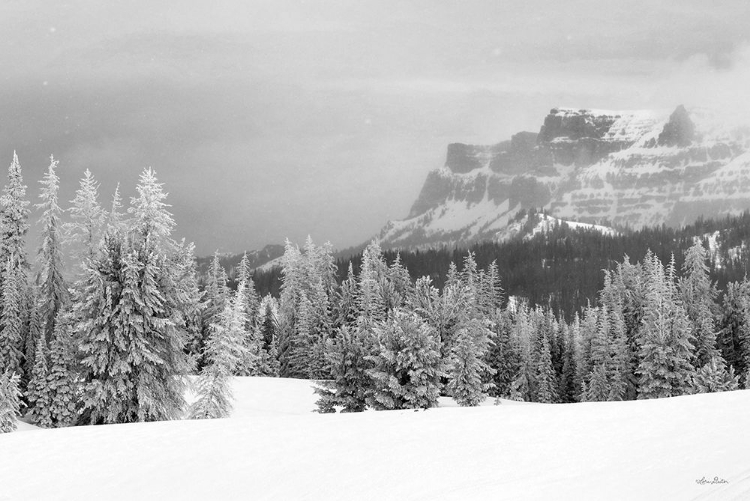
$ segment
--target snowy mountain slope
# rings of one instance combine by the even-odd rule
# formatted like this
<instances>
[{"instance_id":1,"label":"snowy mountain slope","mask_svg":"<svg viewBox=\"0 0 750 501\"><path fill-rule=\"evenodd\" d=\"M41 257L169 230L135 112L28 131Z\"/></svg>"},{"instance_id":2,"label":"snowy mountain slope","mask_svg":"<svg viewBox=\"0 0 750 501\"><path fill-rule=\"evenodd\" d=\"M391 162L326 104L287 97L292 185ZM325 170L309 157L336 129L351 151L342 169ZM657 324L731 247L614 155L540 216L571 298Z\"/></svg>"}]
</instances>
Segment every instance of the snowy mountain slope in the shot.
<instances>
[{"instance_id":1,"label":"snowy mountain slope","mask_svg":"<svg viewBox=\"0 0 750 501\"><path fill-rule=\"evenodd\" d=\"M490 146L449 145L445 165L429 173L419 197L414 203L406 220L388 222L379 235L383 247L410 248L462 244L501 238L520 209L545 208L551 215L565 220L636 228L657 224L679 225L691 222L701 215L715 216L738 212L750 207L750 128L742 125L744 119L720 117L706 109L686 109L681 106L673 111L615 111L554 108L545 119L539 133L521 132L507 141Z\"/></svg>"},{"instance_id":2,"label":"snowy mountain slope","mask_svg":"<svg viewBox=\"0 0 750 501\"><path fill-rule=\"evenodd\" d=\"M750 498L750 464L747 460L750 437L745 431L746 416L750 413L750 390L656 400L556 405L535 404L494 406L324 415L311 413L310 381L279 379L240 379L235 383L238 411L232 419L166 422L57 429L0 435L0 500L177 499L366 499L518 499L737 500ZM277 405L286 406L283 415L269 412ZM259 406L243 407L246 398L254 398Z\"/></svg>"},{"instance_id":3,"label":"snowy mountain slope","mask_svg":"<svg viewBox=\"0 0 750 501\"><path fill-rule=\"evenodd\" d=\"M616 235L619 233L612 228L606 226L572 221L568 221L545 214L534 214L530 216L527 214L520 218L516 217L506 227L495 234L494 239L499 242L506 241L516 238L521 238L524 240L529 240L541 233L548 233L558 225L566 225L572 229L581 229L595 231L607 235Z\"/></svg>"},{"instance_id":4,"label":"snowy mountain slope","mask_svg":"<svg viewBox=\"0 0 750 501\"><path fill-rule=\"evenodd\" d=\"M272 263L277 263L284 252L284 245L270 244L259 250L247 251L248 263L251 268L260 268L264 269L275 265ZM220 264L227 270L229 278L235 278L237 274L237 268L245 253L223 253L219 255ZM199 276L206 277L213 261L213 256L197 257L197 269Z\"/></svg>"}]
</instances>

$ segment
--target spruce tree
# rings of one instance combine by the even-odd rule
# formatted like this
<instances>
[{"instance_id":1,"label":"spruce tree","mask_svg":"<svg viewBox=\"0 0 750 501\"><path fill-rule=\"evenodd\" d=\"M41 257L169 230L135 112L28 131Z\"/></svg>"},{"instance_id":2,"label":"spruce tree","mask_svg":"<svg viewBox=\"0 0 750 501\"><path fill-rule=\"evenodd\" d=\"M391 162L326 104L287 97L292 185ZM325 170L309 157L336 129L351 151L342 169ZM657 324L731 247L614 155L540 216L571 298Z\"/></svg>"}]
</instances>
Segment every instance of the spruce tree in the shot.
<instances>
[{"instance_id":1,"label":"spruce tree","mask_svg":"<svg viewBox=\"0 0 750 501\"><path fill-rule=\"evenodd\" d=\"M228 417L231 412L231 406L232 394L229 385L229 381L238 364L247 356L247 350L243 340L246 334L245 327L246 322L244 288L245 284L241 282L235 296L229 301L221 315L219 322L212 325L211 333L207 342L205 358L207 362L196 382L196 389L197 399L190 407L188 414L189 419L211 419Z\"/></svg>"},{"instance_id":2,"label":"spruce tree","mask_svg":"<svg viewBox=\"0 0 750 501\"><path fill-rule=\"evenodd\" d=\"M542 339L539 356L536 369L536 378L537 384L536 401L543 403L552 403L556 401L557 397L557 383L552 365L549 340L545 334Z\"/></svg>"},{"instance_id":3,"label":"spruce tree","mask_svg":"<svg viewBox=\"0 0 750 501\"><path fill-rule=\"evenodd\" d=\"M9 258L14 255L13 260L17 266L24 269L28 268L28 262L25 247L25 237L29 227L28 221L30 201L26 200L26 187L23 183L22 171L17 156L14 150L13 159L8 172L8 182L3 191L3 195L0 199L0 228L2 232L2 238L0 242L0 263L7 263Z\"/></svg>"},{"instance_id":4,"label":"spruce tree","mask_svg":"<svg viewBox=\"0 0 750 501\"><path fill-rule=\"evenodd\" d=\"M33 284L30 289L28 302L30 308L28 333L24 342L25 360L25 374L30 375L35 363L35 356L38 340L42 337L42 322L39 304L37 289Z\"/></svg>"},{"instance_id":5,"label":"spruce tree","mask_svg":"<svg viewBox=\"0 0 750 501\"><path fill-rule=\"evenodd\" d=\"M357 297L357 301L359 312L359 316L364 319L367 325L371 325L385 318L386 308L385 299L383 296L382 286L383 280L387 273L387 266L382 256L382 251L378 240L373 240L366 248L363 253L361 268L359 276L359 288Z\"/></svg>"},{"instance_id":6,"label":"spruce tree","mask_svg":"<svg viewBox=\"0 0 750 501\"><path fill-rule=\"evenodd\" d=\"M39 303L43 332L46 340L50 341L54 328L54 322L58 312L69 300L69 294L62 273L62 254L60 236L60 219L62 211L58 204L59 179L55 171L59 163L51 156L49 168L41 181L42 189L40 195L41 202L35 206L42 212L39 223L42 227L41 240L37 253L37 261L39 269L36 280L39 292Z\"/></svg>"},{"instance_id":7,"label":"spruce tree","mask_svg":"<svg viewBox=\"0 0 750 501\"><path fill-rule=\"evenodd\" d=\"M698 393L707 393L738 390L739 386L738 377L734 375L734 371L730 368L729 372L726 370L723 360L719 355L702 366L693 376L693 386Z\"/></svg>"},{"instance_id":8,"label":"spruce tree","mask_svg":"<svg viewBox=\"0 0 750 501\"><path fill-rule=\"evenodd\" d=\"M342 326L334 338L328 340L326 355L331 366L332 379L320 383L314 390L319 396L317 403L319 412L324 413L335 412L335 407L342 407L341 412L359 412L365 410L367 394L370 388L370 378L367 371L371 368L371 363L365 358L368 354L368 349L366 337L368 333L364 330Z\"/></svg>"},{"instance_id":9,"label":"spruce tree","mask_svg":"<svg viewBox=\"0 0 750 501\"><path fill-rule=\"evenodd\" d=\"M490 345L489 332L481 322L475 319L468 322L459 330L455 344L452 348L448 363L447 377L448 381L446 389L455 401L462 406L478 406L486 397L486 392L495 386L490 377L496 372L484 360L488 353Z\"/></svg>"},{"instance_id":10,"label":"spruce tree","mask_svg":"<svg viewBox=\"0 0 750 501\"><path fill-rule=\"evenodd\" d=\"M125 268L123 256L124 239L118 233L108 232L104 238L101 252L86 272L80 284L80 297L73 302L75 318L79 321L75 327L84 375L83 404L82 421L86 423L107 423L130 422L137 420L137 400L132 379L133 363L130 353L132 349L125 326L121 325L119 304L123 296Z\"/></svg>"},{"instance_id":11,"label":"spruce tree","mask_svg":"<svg viewBox=\"0 0 750 501\"><path fill-rule=\"evenodd\" d=\"M534 335L534 329L529 314L528 305L524 302L516 306L513 316L513 322L511 330L512 341L518 347L518 351L520 355L520 369L516 377L511 384L510 397L512 400L523 401L533 401L536 397L534 389L536 367L532 355L532 338Z\"/></svg>"},{"instance_id":12,"label":"spruce tree","mask_svg":"<svg viewBox=\"0 0 750 501\"><path fill-rule=\"evenodd\" d=\"M73 425L77 418L77 392L75 359L73 341L71 334L71 324L72 318L66 310L60 310L57 315L52 341L50 347L50 368L47 380L50 402L50 413L55 427L64 427Z\"/></svg>"},{"instance_id":13,"label":"spruce tree","mask_svg":"<svg viewBox=\"0 0 750 501\"><path fill-rule=\"evenodd\" d=\"M105 231L110 231L116 233L122 231L124 224L124 217L122 211L123 205L119 190L120 187L119 182L116 186L112 199L110 211L106 214L105 221Z\"/></svg>"},{"instance_id":14,"label":"spruce tree","mask_svg":"<svg viewBox=\"0 0 750 501\"><path fill-rule=\"evenodd\" d=\"M570 403L575 402L580 389L576 386L576 365L578 345L576 339L578 335L578 327L574 322L573 326L565 326L563 340L564 344L563 353L563 366L560 381L558 394L562 403Z\"/></svg>"},{"instance_id":15,"label":"spruce tree","mask_svg":"<svg viewBox=\"0 0 750 501\"><path fill-rule=\"evenodd\" d=\"M343 280L340 287L336 292L336 298L334 302L334 327L340 327L344 326L349 327L355 326L357 319L357 305L356 301L357 295L357 281L354 274L352 262L350 260L347 274L347 278Z\"/></svg>"},{"instance_id":16,"label":"spruce tree","mask_svg":"<svg viewBox=\"0 0 750 501\"><path fill-rule=\"evenodd\" d=\"M729 366L737 374L746 374L746 356L750 351L746 351L748 335L750 330L747 298L750 294L750 283L746 278L741 282L728 283L724 296L721 311L720 331L717 337L717 343L722 356Z\"/></svg>"},{"instance_id":17,"label":"spruce tree","mask_svg":"<svg viewBox=\"0 0 750 501\"><path fill-rule=\"evenodd\" d=\"M256 321L256 337L262 342L262 346L260 366L260 375L270 377L278 377L280 366L278 358L278 341L276 333L278 326L278 304L273 296L267 295L262 298L258 310L258 318Z\"/></svg>"},{"instance_id":18,"label":"spruce tree","mask_svg":"<svg viewBox=\"0 0 750 501\"><path fill-rule=\"evenodd\" d=\"M294 347L298 342L296 338L299 328L296 324L298 320L301 299L303 295L302 256L299 248L287 240L285 246L285 251L282 257L282 280L279 304L278 326L280 375L284 377L304 377L305 371L300 371L292 362Z\"/></svg>"},{"instance_id":19,"label":"spruce tree","mask_svg":"<svg viewBox=\"0 0 750 501\"><path fill-rule=\"evenodd\" d=\"M71 242L76 248L73 256L82 267L84 263L91 262L94 258L105 222L106 215L98 200L98 185L91 172L87 169L84 174L69 210L71 222L64 226ZM114 219L119 219L119 215L114 212L118 210L119 186L115 193L115 205L112 215Z\"/></svg>"},{"instance_id":20,"label":"spruce tree","mask_svg":"<svg viewBox=\"0 0 750 501\"><path fill-rule=\"evenodd\" d=\"M141 176L137 188L138 196L132 199L129 211L132 215L125 232L113 230L106 235L101 256L87 272L83 286L83 293L74 313L82 360L84 383L82 420L94 423L109 423L174 419L183 415L185 378L193 368L185 349L188 335L186 330L184 309L196 307L191 285L193 281L189 268L184 265L185 250L170 238L174 223L164 201L166 196L152 171L147 169Z\"/></svg>"},{"instance_id":21,"label":"spruce tree","mask_svg":"<svg viewBox=\"0 0 750 501\"><path fill-rule=\"evenodd\" d=\"M592 344L593 338L597 335L599 308L595 308L589 305L583 312L583 318L580 322L578 331L579 335L577 339L578 346L576 350L576 386L579 390L579 401L585 401L587 392L587 386L594 368L592 361Z\"/></svg>"},{"instance_id":22,"label":"spruce tree","mask_svg":"<svg viewBox=\"0 0 750 501\"><path fill-rule=\"evenodd\" d=\"M496 310L500 308L502 304L503 294L503 290L501 286L498 268L496 261L493 261L488 267L486 272L481 274L477 300L477 305L482 315L488 318L492 316Z\"/></svg>"},{"instance_id":23,"label":"spruce tree","mask_svg":"<svg viewBox=\"0 0 750 501\"><path fill-rule=\"evenodd\" d=\"M649 273L648 278L646 304L643 321L639 374L639 399L667 397L681 395L690 392L691 382L691 374L694 370L690 362L693 352L693 347L690 341L690 324L677 293L674 277L674 257L668 267L666 274L658 257L652 255L646 265Z\"/></svg>"},{"instance_id":24,"label":"spruce tree","mask_svg":"<svg viewBox=\"0 0 750 501\"><path fill-rule=\"evenodd\" d=\"M0 315L0 371L21 374L23 320L21 314L20 276L24 270L19 269L14 256L9 256L4 268L5 272L2 287L2 311Z\"/></svg>"},{"instance_id":25,"label":"spruce tree","mask_svg":"<svg viewBox=\"0 0 750 501\"><path fill-rule=\"evenodd\" d=\"M587 381L586 401L605 401L609 400L611 390L610 375L612 368L612 361L610 356L609 333L610 328L608 314L606 306L599 309L597 329L594 336L591 341L591 356L592 370ZM593 388L593 376L597 374L596 388Z\"/></svg>"},{"instance_id":26,"label":"spruce tree","mask_svg":"<svg viewBox=\"0 0 750 501\"><path fill-rule=\"evenodd\" d=\"M488 352L487 360L488 364L495 372L492 379L493 387L489 389L490 396L510 398L511 385L517 379L522 368L523 362L521 351L517 339L511 334L512 324L508 311L496 310L490 338L491 342Z\"/></svg>"},{"instance_id":27,"label":"spruce tree","mask_svg":"<svg viewBox=\"0 0 750 501\"><path fill-rule=\"evenodd\" d=\"M330 244L316 246L308 236L303 252L297 247L287 242L283 259L282 283L279 312L279 352L280 372L283 377L314 378L327 378L331 373L325 358L325 344L332 332L334 323L332 298L334 294L335 282L335 267Z\"/></svg>"},{"instance_id":28,"label":"spruce tree","mask_svg":"<svg viewBox=\"0 0 750 501\"><path fill-rule=\"evenodd\" d=\"M445 376L445 367L440 355L440 346L435 331L416 315L405 311L397 311L386 321L375 323L372 353L364 358L371 363L371 368L366 371L373 382L366 399L368 406L378 410L414 408L428 408L437 406L440 387L440 378Z\"/></svg>"},{"instance_id":29,"label":"spruce tree","mask_svg":"<svg viewBox=\"0 0 750 501\"><path fill-rule=\"evenodd\" d=\"M40 336L37 341L37 346L35 356L35 361L26 393L26 396L29 403L29 416L32 422L40 427L49 428L54 425L51 409L51 397L48 382L49 369L48 368L48 351L44 337Z\"/></svg>"},{"instance_id":30,"label":"spruce tree","mask_svg":"<svg viewBox=\"0 0 750 501\"><path fill-rule=\"evenodd\" d=\"M193 353L203 353L206 341L210 335L211 329L211 325L218 322L219 317L223 312L229 297L226 272L220 262L218 250L214 253L212 262L209 269L201 311L201 332L200 339L196 340L190 348ZM205 364L201 358L198 364L200 368Z\"/></svg>"},{"instance_id":31,"label":"spruce tree","mask_svg":"<svg viewBox=\"0 0 750 501\"><path fill-rule=\"evenodd\" d=\"M606 369L604 365L599 364L595 366L588 383L586 387L585 397L585 401L589 402L596 401L606 401L610 399L611 390L610 385L607 379Z\"/></svg>"},{"instance_id":32,"label":"spruce tree","mask_svg":"<svg viewBox=\"0 0 750 501\"><path fill-rule=\"evenodd\" d=\"M389 289L390 293L385 299L386 307L388 311L392 311L398 308L405 306L413 292L413 283L406 267L402 264L400 254L397 254L396 258L387 271L387 278L386 282L390 285Z\"/></svg>"},{"instance_id":33,"label":"spruce tree","mask_svg":"<svg viewBox=\"0 0 750 501\"><path fill-rule=\"evenodd\" d=\"M701 367L713 359L720 355L716 347L715 313L717 308L715 301L718 294L708 275L708 252L700 242L696 242L686 253L683 268L683 276L679 283L681 297L692 326L692 335L695 345L695 367Z\"/></svg>"},{"instance_id":34,"label":"spruce tree","mask_svg":"<svg viewBox=\"0 0 750 501\"><path fill-rule=\"evenodd\" d=\"M17 418L20 414L21 398L21 393L19 387L21 377L8 371L0 372L0 433L5 433L14 431L17 427Z\"/></svg>"}]
</instances>

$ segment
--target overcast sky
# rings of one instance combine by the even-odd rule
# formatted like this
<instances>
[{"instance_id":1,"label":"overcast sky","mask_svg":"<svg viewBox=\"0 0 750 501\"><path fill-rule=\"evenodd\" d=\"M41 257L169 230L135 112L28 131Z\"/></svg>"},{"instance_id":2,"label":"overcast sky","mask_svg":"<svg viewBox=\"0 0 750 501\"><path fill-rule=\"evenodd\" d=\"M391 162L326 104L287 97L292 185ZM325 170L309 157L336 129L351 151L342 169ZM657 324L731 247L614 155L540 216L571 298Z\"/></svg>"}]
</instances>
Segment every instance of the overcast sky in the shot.
<instances>
[{"instance_id":1,"label":"overcast sky","mask_svg":"<svg viewBox=\"0 0 750 501\"><path fill-rule=\"evenodd\" d=\"M311 1L191 0L65 1L1 0L0 5L0 168L8 164L17 149L33 201L50 153L59 159L63 201L69 201L86 167L102 182L102 197L109 199L118 180L129 196L143 167L152 166L169 193L180 235L196 242L199 254L257 248L311 235L316 242L331 241L337 249L360 243L377 233L387 220L405 218L429 170L441 165L449 142L496 143L521 130L538 131L545 114L554 106L626 109L671 108L678 104L748 108L750 83L750 3L739 1L481 1Z\"/></svg>"}]
</instances>

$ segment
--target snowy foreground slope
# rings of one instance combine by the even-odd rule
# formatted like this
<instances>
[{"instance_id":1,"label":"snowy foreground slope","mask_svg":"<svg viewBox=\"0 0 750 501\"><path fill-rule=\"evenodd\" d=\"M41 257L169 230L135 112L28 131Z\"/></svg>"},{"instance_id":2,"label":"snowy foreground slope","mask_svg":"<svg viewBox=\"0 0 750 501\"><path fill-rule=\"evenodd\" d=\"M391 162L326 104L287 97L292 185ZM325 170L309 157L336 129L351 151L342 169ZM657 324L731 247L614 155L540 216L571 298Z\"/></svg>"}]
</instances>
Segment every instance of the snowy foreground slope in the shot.
<instances>
[{"instance_id":1,"label":"snowy foreground slope","mask_svg":"<svg viewBox=\"0 0 750 501\"><path fill-rule=\"evenodd\" d=\"M682 500L689 499L750 499L750 435L746 430L750 413L750 391L680 397L662 400L559 405L513 404L466 409L450 407L418 411L365 412L360 414L322 415L312 413L315 398L307 381L240 377L235 383L236 414L227 420L169 422L26 431L0 435L0 500L33 499L326 499L576 499ZM718 478L728 483L697 483Z\"/></svg>"}]
</instances>

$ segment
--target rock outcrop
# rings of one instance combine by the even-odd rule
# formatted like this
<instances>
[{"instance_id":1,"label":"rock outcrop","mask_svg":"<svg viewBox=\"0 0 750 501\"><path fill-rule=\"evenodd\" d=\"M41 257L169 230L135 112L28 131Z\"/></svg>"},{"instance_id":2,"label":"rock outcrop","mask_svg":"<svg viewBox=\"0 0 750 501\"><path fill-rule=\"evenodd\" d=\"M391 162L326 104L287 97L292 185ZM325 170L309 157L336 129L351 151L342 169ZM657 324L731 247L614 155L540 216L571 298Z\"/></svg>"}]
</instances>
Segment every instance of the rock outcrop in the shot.
<instances>
[{"instance_id":1,"label":"rock outcrop","mask_svg":"<svg viewBox=\"0 0 750 501\"><path fill-rule=\"evenodd\" d=\"M712 216L738 212L750 207L750 129L728 124L706 110L688 110L681 105L672 113L657 111L613 111L554 108L545 118L539 132L520 132L509 140L488 146L449 144L445 165L429 173L422 190L406 220L389 222L379 235L383 246L413 248L471 243L480 240L500 238L511 219L521 209L544 208L552 215L568 220L633 228L662 223L676 225L690 222L701 215Z\"/></svg>"}]
</instances>

